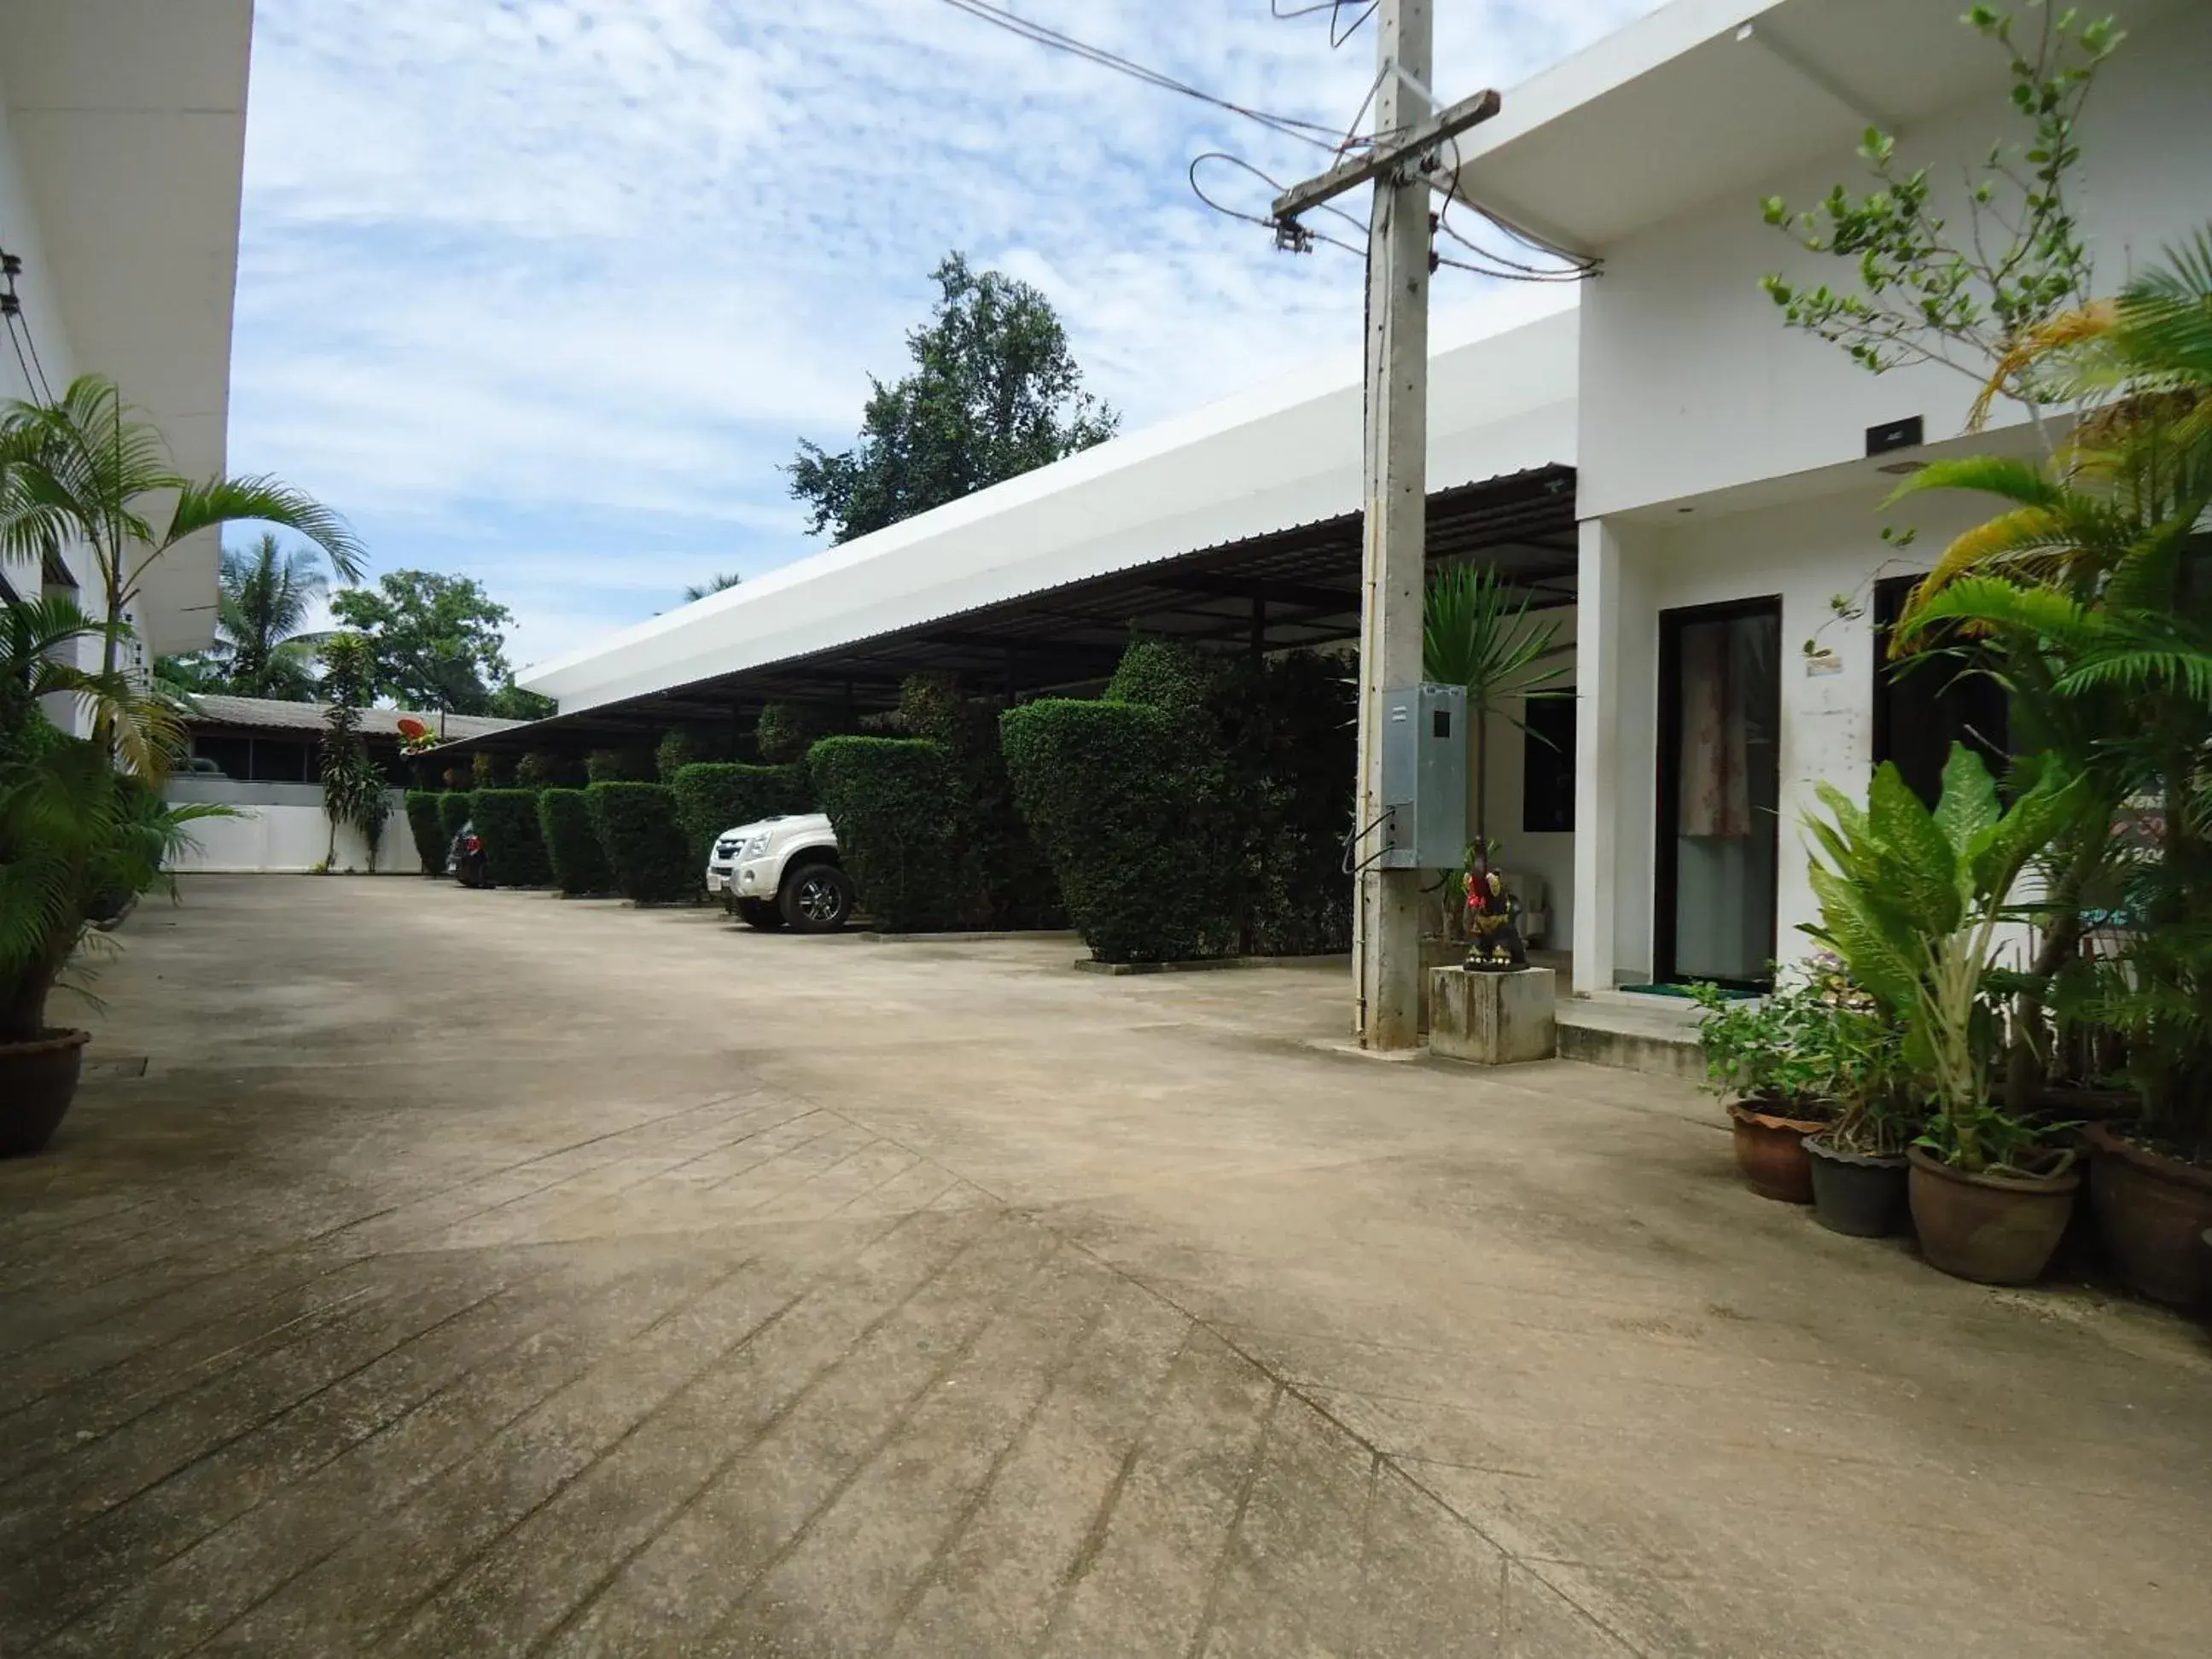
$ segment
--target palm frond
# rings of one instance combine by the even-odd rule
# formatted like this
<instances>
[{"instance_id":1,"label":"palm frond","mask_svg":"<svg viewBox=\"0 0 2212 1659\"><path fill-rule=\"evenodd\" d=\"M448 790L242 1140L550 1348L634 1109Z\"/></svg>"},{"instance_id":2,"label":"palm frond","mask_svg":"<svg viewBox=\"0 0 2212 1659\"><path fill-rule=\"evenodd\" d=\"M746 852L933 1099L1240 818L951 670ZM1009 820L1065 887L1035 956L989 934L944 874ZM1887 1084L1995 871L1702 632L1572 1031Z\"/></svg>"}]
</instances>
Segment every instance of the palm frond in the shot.
<instances>
[{"instance_id":1,"label":"palm frond","mask_svg":"<svg viewBox=\"0 0 2212 1659\"><path fill-rule=\"evenodd\" d=\"M157 544L157 554L198 531L238 522L264 522L294 530L316 544L342 576L349 581L359 580L366 557L365 549L345 520L310 495L267 474L186 483L179 491L168 528Z\"/></svg>"}]
</instances>

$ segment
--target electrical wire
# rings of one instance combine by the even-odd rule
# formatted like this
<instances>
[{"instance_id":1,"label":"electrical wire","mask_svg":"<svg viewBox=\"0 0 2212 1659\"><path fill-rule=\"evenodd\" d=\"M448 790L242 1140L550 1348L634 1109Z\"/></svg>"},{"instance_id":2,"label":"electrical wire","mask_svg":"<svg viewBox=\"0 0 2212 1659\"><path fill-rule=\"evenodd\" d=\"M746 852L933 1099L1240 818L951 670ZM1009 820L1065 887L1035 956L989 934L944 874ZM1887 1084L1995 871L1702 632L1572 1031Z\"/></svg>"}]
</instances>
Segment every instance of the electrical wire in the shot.
<instances>
[{"instance_id":1,"label":"electrical wire","mask_svg":"<svg viewBox=\"0 0 2212 1659\"><path fill-rule=\"evenodd\" d=\"M1339 27L1340 18L1359 3L1359 0L1315 0L1288 10L1283 9L1282 0L1270 0L1272 15L1278 21L1292 21L1327 11L1330 15L1330 43L1333 49L1341 47L1379 9L1380 0L1370 0L1348 25Z\"/></svg>"},{"instance_id":2,"label":"electrical wire","mask_svg":"<svg viewBox=\"0 0 2212 1659\"><path fill-rule=\"evenodd\" d=\"M29 393L50 403L55 399L38 353L34 335L23 312L16 280L22 270L21 258L0 248L0 282L4 282L4 293L0 293L0 315L4 315L9 341ZM27 363L23 356L27 347L30 355Z\"/></svg>"},{"instance_id":3,"label":"electrical wire","mask_svg":"<svg viewBox=\"0 0 2212 1659\"><path fill-rule=\"evenodd\" d=\"M1007 10L987 0L942 0L946 5L1021 38L1071 55L1150 85L1248 118L1278 133L1328 150L1335 148L1335 129L1320 123L1261 110L1213 94L1160 71Z\"/></svg>"}]
</instances>

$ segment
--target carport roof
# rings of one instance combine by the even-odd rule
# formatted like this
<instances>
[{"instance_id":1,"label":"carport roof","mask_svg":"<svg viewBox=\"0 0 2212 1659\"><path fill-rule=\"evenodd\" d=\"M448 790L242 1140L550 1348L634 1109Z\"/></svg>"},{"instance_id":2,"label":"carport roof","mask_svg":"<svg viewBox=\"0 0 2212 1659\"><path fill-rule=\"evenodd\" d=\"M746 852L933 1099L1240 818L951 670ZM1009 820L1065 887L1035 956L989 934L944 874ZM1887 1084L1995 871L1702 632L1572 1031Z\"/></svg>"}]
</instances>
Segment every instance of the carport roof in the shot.
<instances>
[{"instance_id":1,"label":"carport roof","mask_svg":"<svg viewBox=\"0 0 2212 1659\"><path fill-rule=\"evenodd\" d=\"M765 702L787 699L884 708L908 673L950 669L993 688L1029 692L1094 683L1107 674L1133 628L1161 635L1282 647L1352 638L1358 631L1362 387L1356 356L1297 374L805 558L525 672L521 683L560 702L559 717L493 740L507 748L559 732L583 736L733 717ZM1564 597L1572 580L1577 319L1571 310L1486 337L1449 318L1438 319L1432 356L1428 455L1434 557L1481 553L1546 595Z\"/></svg>"}]
</instances>

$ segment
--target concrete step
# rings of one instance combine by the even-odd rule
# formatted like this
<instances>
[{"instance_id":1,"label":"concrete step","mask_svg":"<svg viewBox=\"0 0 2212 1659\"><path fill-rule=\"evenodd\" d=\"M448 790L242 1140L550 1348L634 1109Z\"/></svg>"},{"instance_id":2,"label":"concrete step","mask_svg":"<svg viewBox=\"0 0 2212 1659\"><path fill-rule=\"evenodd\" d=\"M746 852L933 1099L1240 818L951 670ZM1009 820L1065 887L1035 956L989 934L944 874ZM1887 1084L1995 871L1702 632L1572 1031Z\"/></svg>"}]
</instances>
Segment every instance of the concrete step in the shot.
<instances>
[{"instance_id":1,"label":"concrete step","mask_svg":"<svg viewBox=\"0 0 2212 1659\"><path fill-rule=\"evenodd\" d=\"M1560 1058L1702 1083L1705 1068L1696 1034L1702 1011L1686 1000L1618 992L1560 998L1556 1012Z\"/></svg>"}]
</instances>

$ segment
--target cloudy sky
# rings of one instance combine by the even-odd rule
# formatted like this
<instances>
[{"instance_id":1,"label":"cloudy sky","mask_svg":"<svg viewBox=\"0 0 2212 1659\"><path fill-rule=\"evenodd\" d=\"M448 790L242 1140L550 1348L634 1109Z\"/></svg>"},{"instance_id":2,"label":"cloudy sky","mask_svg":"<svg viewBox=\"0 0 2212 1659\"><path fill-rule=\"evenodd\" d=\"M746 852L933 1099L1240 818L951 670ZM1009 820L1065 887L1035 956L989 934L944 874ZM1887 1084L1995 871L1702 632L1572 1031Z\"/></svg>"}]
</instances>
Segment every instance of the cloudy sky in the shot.
<instances>
[{"instance_id":1,"label":"cloudy sky","mask_svg":"<svg viewBox=\"0 0 2212 1659\"><path fill-rule=\"evenodd\" d=\"M678 602L682 586L719 570L761 572L816 549L780 471L801 436L838 448L852 441L870 374L902 373L904 331L927 314L930 267L950 248L1040 285L1060 307L1090 381L1138 428L1358 340L1359 261L1347 253L1277 254L1262 230L1213 215L1189 194L1185 169L1200 151L1231 149L1281 179L1313 171L1318 151L1013 37L932 0L258 0L254 44L233 395L232 467L280 472L348 512L372 546L374 569L422 568L474 574L516 613L509 655L527 663ZM1319 120L1348 121L1373 75L1372 30L1333 52L1326 15L1275 21L1267 0L1006 0L1012 9L1248 104ZM1437 85L1445 99L1516 82L1652 6L1656 0L1442 0ZM1506 325L1572 297L1445 272L1439 307L1480 307ZM1221 171L1208 187L1257 211L1267 187Z\"/></svg>"}]
</instances>

